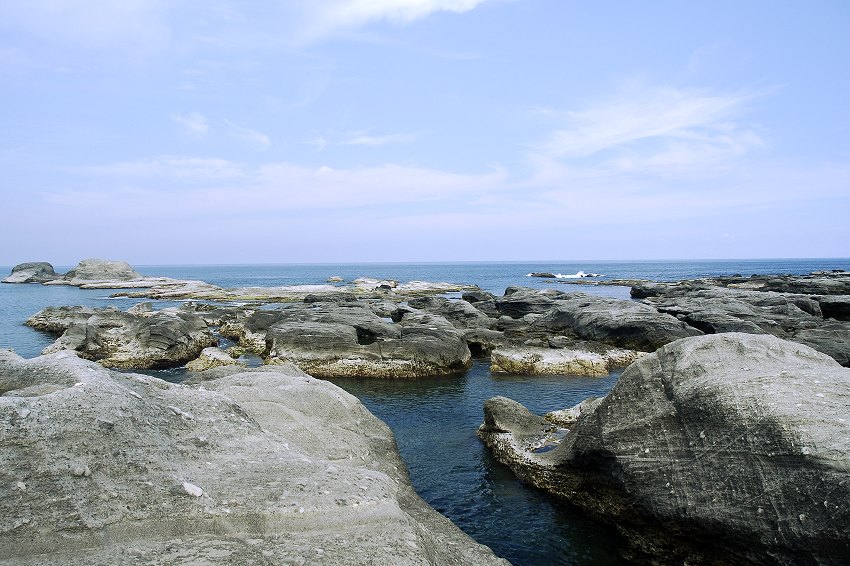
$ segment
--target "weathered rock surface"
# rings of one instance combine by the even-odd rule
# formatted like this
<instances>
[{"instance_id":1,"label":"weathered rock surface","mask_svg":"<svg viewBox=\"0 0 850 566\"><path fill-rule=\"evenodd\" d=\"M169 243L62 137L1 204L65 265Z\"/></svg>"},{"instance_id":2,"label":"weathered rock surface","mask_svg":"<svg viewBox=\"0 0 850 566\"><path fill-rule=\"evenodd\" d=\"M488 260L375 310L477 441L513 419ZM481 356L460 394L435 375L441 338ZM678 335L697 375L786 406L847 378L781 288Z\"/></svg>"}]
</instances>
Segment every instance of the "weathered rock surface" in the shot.
<instances>
[{"instance_id":1,"label":"weathered rock surface","mask_svg":"<svg viewBox=\"0 0 850 566\"><path fill-rule=\"evenodd\" d=\"M816 272L806 275L753 275L749 277L738 276L704 278L676 283L660 283L640 281L634 283L632 297L641 298L640 294L647 293L651 296L655 291L679 284L687 286L694 285L758 291L812 295L850 295L850 272L838 270Z\"/></svg>"},{"instance_id":2,"label":"weathered rock surface","mask_svg":"<svg viewBox=\"0 0 850 566\"><path fill-rule=\"evenodd\" d=\"M171 384L145 376L113 372L64 352L27 361L9 352L0 352L0 564L30 565L197 564L343 564L418 565L507 564L476 543L422 501L412 489L390 430L350 395L331 384L296 372L245 372L208 382L199 388Z\"/></svg>"},{"instance_id":3,"label":"weathered rock surface","mask_svg":"<svg viewBox=\"0 0 850 566\"><path fill-rule=\"evenodd\" d=\"M83 324L92 316L98 313L105 312L120 312L116 309L108 307L104 309L81 306L63 306L59 307L47 307L27 319L25 324L35 329L54 334L61 334L73 326L79 324Z\"/></svg>"},{"instance_id":4,"label":"weathered rock surface","mask_svg":"<svg viewBox=\"0 0 850 566\"><path fill-rule=\"evenodd\" d=\"M225 366L241 366L244 364L233 358L226 352L217 347L209 347L203 349L197 359L191 361L186 364L186 369L193 372L203 372L215 368Z\"/></svg>"},{"instance_id":5,"label":"weathered rock surface","mask_svg":"<svg viewBox=\"0 0 850 566\"><path fill-rule=\"evenodd\" d=\"M829 321L815 328L802 330L793 335L793 340L811 347L830 356L845 367L850 367L850 323Z\"/></svg>"},{"instance_id":6,"label":"weathered rock surface","mask_svg":"<svg viewBox=\"0 0 850 566\"><path fill-rule=\"evenodd\" d=\"M411 378L462 373L471 366L471 354L463 336L443 317L419 311L403 312L399 323L387 322L367 308L357 305L316 304L311 308L290 308L261 315L267 317L266 341L268 358L267 363L274 363L278 360L294 363L303 370L318 377L339 377L358 376L388 378Z\"/></svg>"},{"instance_id":7,"label":"weathered rock surface","mask_svg":"<svg viewBox=\"0 0 850 566\"><path fill-rule=\"evenodd\" d=\"M831 319L845 320L850 312L850 295L810 295L749 289L731 284L726 286L700 281L682 281L684 282L646 284L633 288L633 296L644 297L645 303L707 333L735 332L764 333L810 345L820 351L830 355L845 366L850 359L850 338L843 323Z\"/></svg>"},{"instance_id":8,"label":"weathered rock surface","mask_svg":"<svg viewBox=\"0 0 850 566\"><path fill-rule=\"evenodd\" d=\"M566 294L553 289L540 290L511 286L506 289L504 295L494 299L495 306L502 315L517 319L530 314L543 314L552 308L557 300L563 298Z\"/></svg>"},{"instance_id":9,"label":"weathered rock surface","mask_svg":"<svg viewBox=\"0 0 850 566\"><path fill-rule=\"evenodd\" d=\"M139 280L144 277L137 272L127 263L122 261L95 259L86 259L79 262L77 266L64 275L64 279L68 281L68 284L78 286L87 283L99 281L128 281Z\"/></svg>"},{"instance_id":10,"label":"weathered rock surface","mask_svg":"<svg viewBox=\"0 0 850 566\"><path fill-rule=\"evenodd\" d=\"M766 335L731 333L684 339L670 344L628 366L610 393L590 410L583 412L555 450L534 452L534 444L551 433L547 423L530 424L527 415L514 419L519 409L503 410L504 402L485 404L485 423L478 432L496 456L526 481L567 499L619 528L634 547L652 556L655 563L841 564L850 553L850 434L850 371L812 348Z\"/></svg>"},{"instance_id":11,"label":"weathered rock surface","mask_svg":"<svg viewBox=\"0 0 850 566\"><path fill-rule=\"evenodd\" d=\"M2 280L2 283L43 283L61 278L61 275L55 273L54 268L49 262L28 262L14 266L10 275Z\"/></svg>"},{"instance_id":12,"label":"weathered rock surface","mask_svg":"<svg viewBox=\"0 0 850 566\"><path fill-rule=\"evenodd\" d=\"M628 350L600 345L592 346L576 344L577 348L565 348L559 349L534 347L494 349L491 354L491 372L519 375L563 375L599 377L609 375L613 369L625 367L640 357L644 353L632 350Z\"/></svg>"},{"instance_id":13,"label":"weathered rock surface","mask_svg":"<svg viewBox=\"0 0 850 566\"><path fill-rule=\"evenodd\" d=\"M444 297L436 296L430 296L411 300L407 303L413 308L427 311L444 317L456 327L461 329L478 328L487 329L492 326L493 320L480 310L465 300L450 300Z\"/></svg>"},{"instance_id":14,"label":"weathered rock surface","mask_svg":"<svg viewBox=\"0 0 850 566\"><path fill-rule=\"evenodd\" d=\"M702 335L701 331L668 314L662 313L650 306L638 302L599 297L579 293L561 294L556 303L534 322L535 326L552 331L568 331L581 338L610 344L625 348L646 351L652 351L665 344L684 337Z\"/></svg>"},{"instance_id":15,"label":"weathered rock surface","mask_svg":"<svg viewBox=\"0 0 850 566\"><path fill-rule=\"evenodd\" d=\"M475 286L463 285L450 283L413 281L403 284L393 281L383 281L360 278L345 286L327 284L321 285L295 285L272 287L250 287L226 289L200 281L187 281L163 279L159 284L148 278L138 285L140 290L119 292L112 296L117 297L142 298L178 300L186 299L211 301L273 303L300 302L311 296L310 302L317 302L330 299L340 302L359 299L387 299L399 301L417 297L475 289Z\"/></svg>"},{"instance_id":16,"label":"weathered rock surface","mask_svg":"<svg viewBox=\"0 0 850 566\"><path fill-rule=\"evenodd\" d=\"M134 369L163 368L179 366L196 358L204 348L216 345L217 340L200 317L173 308L142 314L118 311L114 309L100 309L83 321L74 321L55 342L44 350L45 354L72 349L85 359L97 361L107 367ZM68 321L67 312L53 319L63 323ZM33 319L49 319L44 310Z\"/></svg>"}]
</instances>

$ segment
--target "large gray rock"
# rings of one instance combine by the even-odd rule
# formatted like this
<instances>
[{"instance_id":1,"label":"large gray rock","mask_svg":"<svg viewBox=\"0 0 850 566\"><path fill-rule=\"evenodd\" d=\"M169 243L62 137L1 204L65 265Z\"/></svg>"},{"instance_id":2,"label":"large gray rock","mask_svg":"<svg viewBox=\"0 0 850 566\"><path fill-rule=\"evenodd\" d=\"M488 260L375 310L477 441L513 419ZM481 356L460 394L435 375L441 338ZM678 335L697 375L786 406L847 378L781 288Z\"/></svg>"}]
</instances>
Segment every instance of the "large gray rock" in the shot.
<instances>
[{"instance_id":1,"label":"large gray rock","mask_svg":"<svg viewBox=\"0 0 850 566\"><path fill-rule=\"evenodd\" d=\"M127 263L123 261L106 260L98 259L86 259L79 262L79 264L65 275L65 279L72 285L78 285L94 281L129 281L142 279L144 277L137 272Z\"/></svg>"},{"instance_id":2,"label":"large gray rock","mask_svg":"<svg viewBox=\"0 0 850 566\"><path fill-rule=\"evenodd\" d=\"M47 307L28 318L25 322L26 325L41 331L53 334L61 334L74 325L83 324L91 317L98 313L109 313L120 312L112 307L102 308L97 308L82 306L61 306L59 307Z\"/></svg>"},{"instance_id":3,"label":"large gray rock","mask_svg":"<svg viewBox=\"0 0 850 566\"><path fill-rule=\"evenodd\" d=\"M552 308L557 300L564 297L565 293L552 289L543 290L511 286L506 289L503 297L494 298L495 307L500 314L517 319L530 314L543 314Z\"/></svg>"},{"instance_id":4,"label":"large gray rock","mask_svg":"<svg viewBox=\"0 0 850 566\"><path fill-rule=\"evenodd\" d=\"M3 283L43 283L61 278L61 275L55 273L54 268L50 263L44 262L29 262L16 265L12 270L10 275L2 280Z\"/></svg>"},{"instance_id":5,"label":"large gray rock","mask_svg":"<svg viewBox=\"0 0 850 566\"><path fill-rule=\"evenodd\" d=\"M452 301L444 297L433 296L413 299L408 302L410 307L437 314L445 318L456 327L462 329L478 328L489 329L494 321L484 313L465 300Z\"/></svg>"},{"instance_id":6,"label":"large gray rock","mask_svg":"<svg viewBox=\"0 0 850 566\"><path fill-rule=\"evenodd\" d=\"M27 361L9 352L0 352L0 565L215 564L507 565L424 503L413 491L389 429L350 395L330 383L288 370L240 373L204 383L200 388L171 384L146 376L113 372L64 352Z\"/></svg>"},{"instance_id":7,"label":"large gray rock","mask_svg":"<svg viewBox=\"0 0 850 566\"><path fill-rule=\"evenodd\" d=\"M499 427L487 425L495 419L487 416L478 432L495 454L525 480L577 504L599 518L615 524L635 547L650 555L655 563L842 564L850 554L850 445L850 371L812 348L766 335L728 333L675 341L629 366L604 400L582 413L556 449L544 453L534 451L534 437L543 438L548 432L543 424L530 432L527 418L519 419L515 428L503 413L498 417Z\"/></svg>"},{"instance_id":8,"label":"large gray rock","mask_svg":"<svg viewBox=\"0 0 850 566\"><path fill-rule=\"evenodd\" d=\"M203 349L217 344L217 340L210 331L207 325L200 317L174 309L166 309L149 313L134 313L104 308L82 322L71 325L55 342L44 350L45 354L66 350L73 350L86 359L97 361L107 367L133 369L163 368L179 366L198 357Z\"/></svg>"},{"instance_id":9,"label":"large gray rock","mask_svg":"<svg viewBox=\"0 0 850 566\"><path fill-rule=\"evenodd\" d=\"M702 335L701 331L668 314L658 312L655 308L638 302L593 296L582 293L562 294L555 305L535 322L535 326L551 331L568 331L583 339L596 341L634 350L651 351L665 344L681 338Z\"/></svg>"},{"instance_id":10,"label":"large gray rock","mask_svg":"<svg viewBox=\"0 0 850 566\"><path fill-rule=\"evenodd\" d=\"M298 311L286 311L286 317L271 325L266 332L268 355L267 363L290 362L307 372L318 377L352 377L407 378L460 374L471 366L471 353L462 335L443 317L418 311L404 313L399 323L384 321L368 309L361 307L334 309L314 312Z\"/></svg>"}]
</instances>

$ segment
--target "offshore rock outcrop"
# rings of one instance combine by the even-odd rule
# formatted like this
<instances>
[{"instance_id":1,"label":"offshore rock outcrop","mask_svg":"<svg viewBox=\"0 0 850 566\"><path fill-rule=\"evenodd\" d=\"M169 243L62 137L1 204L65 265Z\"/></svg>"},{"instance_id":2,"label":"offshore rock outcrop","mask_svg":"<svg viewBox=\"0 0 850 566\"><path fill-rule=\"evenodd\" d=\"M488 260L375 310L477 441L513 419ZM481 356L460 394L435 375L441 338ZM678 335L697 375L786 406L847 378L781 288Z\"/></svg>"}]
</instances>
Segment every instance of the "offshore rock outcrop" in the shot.
<instances>
[{"instance_id":1,"label":"offshore rock outcrop","mask_svg":"<svg viewBox=\"0 0 850 566\"><path fill-rule=\"evenodd\" d=\"M71 349L85 359L97 361L107 367L137 369L176 367L196 358L204 348L216 345L218 341L201 317L175 309L145 312L137 309L124 312L111 308L89 310L82 307L47 308L27 320L28 325L53 333L64 332L55 342L43 350L45 354Z\"/></svg>"},{"instance_id":2,"label":"offshore rock outcrop","mask_svg":"<svg viewBox=\"0 0 850 566\"><path fill-rule=\"evenodd\" d=\"M731 333L678 340L631 364L605 399L587 404L556 448L544 452L538 448L552 436L552 423L529 416L520 405L501 398L485 402L485 421L478 433L498 459L508 465L524 480L568 500L601 519L616 525L635 548L659 563L841 564L850 556L850 437L850 372L829 357L805 346L766 335Z\"/></svg>"},{"instance_id":3,"label":"offshore rock outcrop","mask_svg":"<svg viewBox=\"0 0 850 566\"><path fill-rule=\"evenodd\" d=\"M64 278L70 285L79 286L89 283L94 282L131 281L143 279L143 276L133 269L127 262L114 260L105 260L93 258L80 261L77 266L65 274Z\"/></svg>"},{"instance_id":4,"label":"offshore rock outcrop","mask_svg":"<svg viewBox=\"0 0 850 566\"><path fill-rule=\"evenodd\" d=\"M156 378L110 371L65 352L28 360L4 350L0 355L0 564L8 565L219 564L507 565L424 503L413 491L389 428L342 389L289 368L232 374L194 387L166 383Z\"/></svg>"},{"instance_id":5,"label":"offshore rock outcrop","mask_svg":"<svg viewBox=\"0 0 850 566\"><path fill-rule=\"evenodd\" d=\"M274 315L278 317L266 330L267 363L274 363L279 360L293 363L306 372L319 377L349 377L410 378L459 374L471 367L471 354L466 342L458 330L441 316L417 311L401 311L397 323L386 321L365 307L324 304L306 308L285 308Z\"/></svg>"},{"instance_id":6,"label":"offshore rock outcrop","mask_svg":"<svg viewBox=\"0 0 850 566\"><path fill-rule=\"evenodd\" d=\"M28 262L14 266L10 275L3 279L1 283L44 283L56 280L63 277L54 271L54 267L49 262Z\"/></svg>"}]
</instances>

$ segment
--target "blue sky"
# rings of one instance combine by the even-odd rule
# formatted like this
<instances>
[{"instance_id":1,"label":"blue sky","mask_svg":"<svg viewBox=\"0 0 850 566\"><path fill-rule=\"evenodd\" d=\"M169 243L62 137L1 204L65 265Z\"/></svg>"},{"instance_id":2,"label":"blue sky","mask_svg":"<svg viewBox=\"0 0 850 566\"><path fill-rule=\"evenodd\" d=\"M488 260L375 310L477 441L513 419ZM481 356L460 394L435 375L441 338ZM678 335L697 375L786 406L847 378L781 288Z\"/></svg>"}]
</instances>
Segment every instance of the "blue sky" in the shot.
<instances>
[{"instance_id":1,"label":"blue sky","mask_svg":"<svg viewBox=\"0 0 850 566\"><path fill-rule=\"evenodd\" d=\"M135 264L800 257L850 257L850 2L779 2L575 2L564 0L315 0L311 1L5 0L0 4L0 166L3 172L0 265L40 259L69 265L86 256L125 259Z\"/></svg>"}]
</instances>

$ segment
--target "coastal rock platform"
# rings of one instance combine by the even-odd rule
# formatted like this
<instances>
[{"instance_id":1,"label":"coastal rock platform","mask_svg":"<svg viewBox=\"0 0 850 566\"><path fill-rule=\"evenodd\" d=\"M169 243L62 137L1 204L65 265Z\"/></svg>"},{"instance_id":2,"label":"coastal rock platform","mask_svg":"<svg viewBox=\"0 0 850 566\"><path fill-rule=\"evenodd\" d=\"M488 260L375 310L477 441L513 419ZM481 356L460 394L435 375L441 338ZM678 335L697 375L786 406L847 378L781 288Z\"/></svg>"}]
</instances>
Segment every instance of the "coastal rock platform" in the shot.
<instances>
[{"instance_id":1,"label":"coastal rock platform","mask_svg":"<svg viewBox=\"0 0 850 566\"><path fill-rule=\"evenodd\" d=\"M507 565L427 505L413 491L390 430L355 398L333 385L283 366L274 371L240 372L193 387L172 384L147 376L114 372L65 352L28 360L7 351L0 352L0 565L222 564Z\"/></svg>"}]
</instances>

